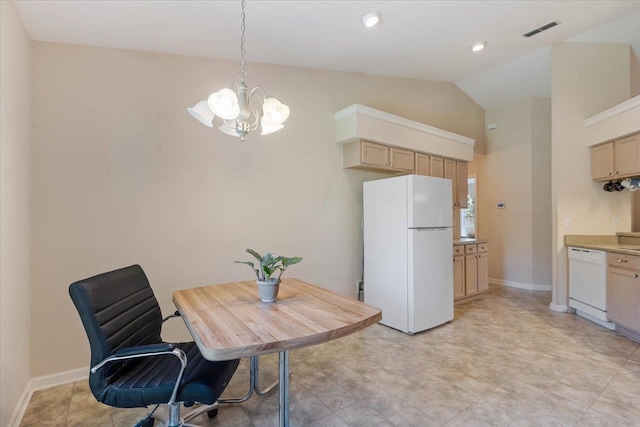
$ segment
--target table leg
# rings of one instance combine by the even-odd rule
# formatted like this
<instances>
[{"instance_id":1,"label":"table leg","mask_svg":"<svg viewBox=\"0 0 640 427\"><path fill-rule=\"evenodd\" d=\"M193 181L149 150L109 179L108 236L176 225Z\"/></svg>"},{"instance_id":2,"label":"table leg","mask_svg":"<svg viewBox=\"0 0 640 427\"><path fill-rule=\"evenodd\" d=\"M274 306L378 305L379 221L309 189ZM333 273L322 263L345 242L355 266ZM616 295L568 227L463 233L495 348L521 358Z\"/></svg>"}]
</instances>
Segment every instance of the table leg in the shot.
<instances>
[{"instance_id":1,"label":"table leg","mask_svg":"<svg viewBox=\"0 0 640 427\"><path fill-rule=\"evenodd\" d=\"M281 351L279 354L279 427L289 427L289 351Z\"/></svg>"}]
</instances>

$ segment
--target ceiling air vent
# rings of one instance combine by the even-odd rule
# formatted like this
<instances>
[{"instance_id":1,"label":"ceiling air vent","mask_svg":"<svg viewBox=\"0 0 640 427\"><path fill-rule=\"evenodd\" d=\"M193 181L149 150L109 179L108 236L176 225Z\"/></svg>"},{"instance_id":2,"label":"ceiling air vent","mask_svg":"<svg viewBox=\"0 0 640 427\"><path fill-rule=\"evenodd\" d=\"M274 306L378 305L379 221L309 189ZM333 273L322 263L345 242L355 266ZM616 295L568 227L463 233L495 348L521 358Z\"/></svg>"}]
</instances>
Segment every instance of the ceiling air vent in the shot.
<instances>
[{"instance_id":1,"label":"ceiling air vent","mask_svg":"<svg viewBox=\"0 0 640 427\"><path fill-rule=\"evenodd\" d=\"M560 24L560 22L558 21L553 21L529 32L524 34L523 36L528 38L533 36L539 33L549 29L556 26Z\"/></svg>"}]
</instances>

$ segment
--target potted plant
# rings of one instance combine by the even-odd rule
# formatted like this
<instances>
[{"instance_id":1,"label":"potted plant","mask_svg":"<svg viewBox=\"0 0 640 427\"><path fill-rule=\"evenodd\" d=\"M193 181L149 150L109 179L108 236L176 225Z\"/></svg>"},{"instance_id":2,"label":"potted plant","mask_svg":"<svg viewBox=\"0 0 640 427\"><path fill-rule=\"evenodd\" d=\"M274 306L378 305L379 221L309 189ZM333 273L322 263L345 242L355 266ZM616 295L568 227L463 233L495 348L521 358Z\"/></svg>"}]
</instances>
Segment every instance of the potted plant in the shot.
<instances>
[{"instance_id":1,"label":"potted plant","mask_svg":"<svg viewBox=\"0 0 640 427\"><path fill-rule=\"evenodd\" d=\"M251 249L246 249L246 252L250 254L259 261L259 269L252 261L235 261L235 263L245 264L251 267L255 272L257 279L256 283L258 286L261 302L275 302L279 288L280 280L282 275L288 267L301 261L302 257L291 257L275 256L271 253L267 253L263 256ZM272 277L278 270L279 272L277 277Z\"/></svg>"}]
</instances>

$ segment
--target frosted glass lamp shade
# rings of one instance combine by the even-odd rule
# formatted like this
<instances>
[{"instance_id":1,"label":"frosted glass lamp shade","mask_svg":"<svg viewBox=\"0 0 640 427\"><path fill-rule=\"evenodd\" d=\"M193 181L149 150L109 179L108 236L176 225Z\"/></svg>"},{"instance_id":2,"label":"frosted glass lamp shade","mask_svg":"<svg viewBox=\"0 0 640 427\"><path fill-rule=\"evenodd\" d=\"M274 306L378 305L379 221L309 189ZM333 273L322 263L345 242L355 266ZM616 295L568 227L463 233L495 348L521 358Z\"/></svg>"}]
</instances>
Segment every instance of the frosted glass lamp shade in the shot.
<instances>
[{"instance_id":1,"label":"frosted glass lamp shade","mask_svg":"<svg viewBox=\"0 0 640 427\"><path fill-rule=\"evenodd\" d=\"M240 137L239 136L235 129L232 128L224 124L222 124L219 128L220 131L228 135L236 137Z\"/></svg>"},{"instance_id":2,"label":"frosted glass lamp shade","mask_svg":"<svg viewBox=\"0 0 640 427\"><path fill-rule=\"evenodd\" d=\"M280 125L289 118L290 111L289 107L281 103L278 99L274 98L266 98L263 104L263 116L261 121L264 127L265 122L268 125Z\"/></svg>"},{"instance_id":3,"label":"frosted glass lamp shade","mask_svg":"<svg viewBox=\"0 0 640 427\"><path fill-rule=\"evenodd\" d=\"M275 132L283 128L284 126L285 125L279 124L271 124L266 121L264 115L261 120L261 135L267 135Z\"/></svg>"},{"instance_id":4,"label":"frosted glass lamp shade","mask_svg":"<svg viewBox=\"0 0 640 427\"><path fill-rule=\"evenodd\" d=\"M187 109L188 112L195 118L203 124L211 128L213 127L212 122L215 116L213 112L209 108L207 100L203 100L198 102L195 106Z\"/></svg>"},{"instance_id":5,"label":"frosted glass lamp shade","mask_svg":"<svg viewBox=\"0 0 640 427\"><path fill-rule=\"evenodd\" d=\"M214 114L226 120L230 120L234 119L238 116L239 112L238 98L235 92L228 88L225 88L208 96L208 106Z\"/></svg>"}]
</instances>

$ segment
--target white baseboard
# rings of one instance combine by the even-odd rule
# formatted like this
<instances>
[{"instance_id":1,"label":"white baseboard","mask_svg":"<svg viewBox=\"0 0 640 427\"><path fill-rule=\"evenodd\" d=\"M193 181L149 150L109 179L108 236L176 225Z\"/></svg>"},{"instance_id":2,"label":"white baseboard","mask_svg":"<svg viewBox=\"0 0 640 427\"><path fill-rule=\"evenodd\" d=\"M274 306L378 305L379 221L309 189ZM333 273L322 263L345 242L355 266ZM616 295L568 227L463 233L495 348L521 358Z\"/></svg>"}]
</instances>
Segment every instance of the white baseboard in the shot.
<instances>
[{"instance_id":1,"label":"white baseboard","mask_svg":"<svg viewBox=\"0 0 640 427\"><path fill-rule=\"evenodd\" d=\"M34 391L40 390L81 380L88 378L90 368L86 367L43 376L34 378L30 380L26 387L14 412L14 414L9 424L9 427L19 427Z\"/></svg>"},{"instance_id":2,"label":"white baseboard","mask_svg":"<svg viewBox=\"0 0 640 427\"><path fill-rule=\"evenodd\" d=\"M85 379L87 379L89 374L89 367L81 368L48 375L32 378L29 384L30 391L35 391Z\"/></svg>"},{"instance_id":3,"label":"white baseboard","mask_svg":"<svg viewBox=\"0 0 640 427\"><path fill-rule=\"evenodd\" d=\"M521 289L531 290L536 291L552 291L552 285L540 284L533 284L513 281L509 281L497 279L489 278L489 282L493 284Z\"/></svg>"},{"instance_id":4,"label":"white baseboard","mask_svg":"<svg viewBox=\"0 0 640 427\"><path fill-rule=\"evenodd\" d=\"M567 305L558 305L552 302L549 306L551 310L558 312L567 312L568 308Z\"/></svg>"},{"instance_id":5,"label":"white baseboard","mask_svg":"<svg viewBox=\"0 0 640 427\"><path fill-rule=\"evenodd\" d=\"M29 383L28 383L20 398L19 402L15 409L12 417L7 427L19 427L19 426L26 411L27 407L32 395L32 392L29 387Z\"/></svg>"}]
</instances>

